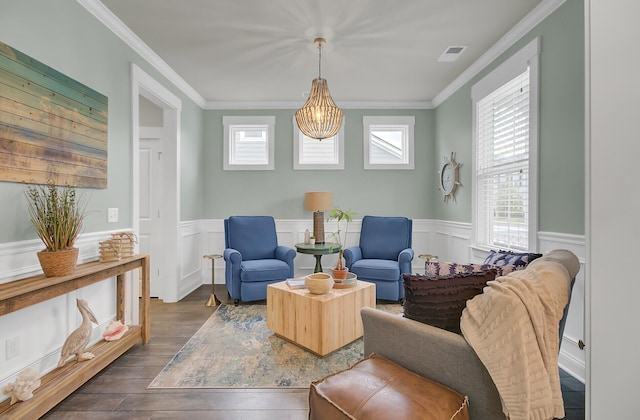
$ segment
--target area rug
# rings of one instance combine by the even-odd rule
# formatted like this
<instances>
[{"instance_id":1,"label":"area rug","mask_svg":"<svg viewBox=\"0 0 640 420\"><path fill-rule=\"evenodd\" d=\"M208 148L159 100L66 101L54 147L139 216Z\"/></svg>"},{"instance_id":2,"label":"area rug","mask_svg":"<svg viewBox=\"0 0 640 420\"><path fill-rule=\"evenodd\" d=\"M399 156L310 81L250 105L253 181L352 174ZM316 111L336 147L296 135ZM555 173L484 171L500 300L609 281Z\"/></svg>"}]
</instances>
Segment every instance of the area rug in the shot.
<instances>
[{"instance_id":1,"label":"area rug","mask_svg":"<svg viewBox=\"0 0 640 420\"><path fill-rule=\"evenodd\" d=\"M362 338L322 358L274 335L266 326L266 305L245 305L235 306L222 304L154 379L147 388L309 388L310 382L346 368L363 358L363 342ZM403 307L398 304L377 305L379 309L394 313L401 313Z\"/></svg>"}]
</instances>

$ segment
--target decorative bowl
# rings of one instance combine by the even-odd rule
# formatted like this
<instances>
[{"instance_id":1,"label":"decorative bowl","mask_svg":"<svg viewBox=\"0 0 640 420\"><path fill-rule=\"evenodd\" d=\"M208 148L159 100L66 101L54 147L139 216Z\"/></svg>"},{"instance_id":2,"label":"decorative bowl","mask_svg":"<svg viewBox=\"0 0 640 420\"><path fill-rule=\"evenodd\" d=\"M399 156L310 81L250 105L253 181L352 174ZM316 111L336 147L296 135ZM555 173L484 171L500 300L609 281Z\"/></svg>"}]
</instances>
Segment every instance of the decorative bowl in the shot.
<instances>
[{"instance_id":1,"label":"decorative bowl","mask_svg":"<svg viewBox=\"0 0 640 420\"><path fill-rule=\"evenodd\" d=\"M309 292L313 294L324 294L331 290L334 284L334 280L329 274L323 273L315 273L306 276L305 281L305 285Z\"/></svg>"}]
</instances>

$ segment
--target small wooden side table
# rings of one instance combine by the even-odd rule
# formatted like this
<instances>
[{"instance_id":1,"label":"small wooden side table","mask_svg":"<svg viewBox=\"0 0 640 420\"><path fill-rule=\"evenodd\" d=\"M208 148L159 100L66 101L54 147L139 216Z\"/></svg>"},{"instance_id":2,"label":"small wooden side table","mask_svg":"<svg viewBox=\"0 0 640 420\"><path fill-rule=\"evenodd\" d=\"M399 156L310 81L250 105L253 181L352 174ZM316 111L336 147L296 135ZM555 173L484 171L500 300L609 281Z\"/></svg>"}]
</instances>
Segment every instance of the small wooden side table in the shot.
<instances>
[{"instance_id":1,"label":"small wooden side table","mask_svg":"<svg viewBox=\"0 0 640 420\"><path fill-rule=\"evenodd\" d=\"M212 289L211 294L206 304L204 304L208 307L216 306L221 303L215 295L215 281L214 283L215 275L215 260L223 257L219 254L212 254L203 256L203 258L212 260L212 279L211 277Z\"/></svg>"},{"instance_id":2,"label":"small wooden side table","mask_svg":"<svg viewBox=\"0 0 640 420\"><path fill-rule=\"evenodd\" d=\"M427 273L427 263L432 260L437 260L438 258L438 256L437 255L425 254L420 254L418 257L425 260L425 276Z\"/></svg>"}]
</instances>

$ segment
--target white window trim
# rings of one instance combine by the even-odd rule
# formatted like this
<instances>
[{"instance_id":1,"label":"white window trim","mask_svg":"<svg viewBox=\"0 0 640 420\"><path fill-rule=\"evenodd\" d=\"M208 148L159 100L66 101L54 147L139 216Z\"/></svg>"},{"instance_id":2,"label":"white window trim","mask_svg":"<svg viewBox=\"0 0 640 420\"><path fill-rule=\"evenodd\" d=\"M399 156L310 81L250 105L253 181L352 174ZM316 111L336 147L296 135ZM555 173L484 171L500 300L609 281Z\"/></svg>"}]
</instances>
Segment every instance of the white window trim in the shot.
<instances>
[{"instance_id":1,"label":"white window trim","mask_svg":"<svg viewBox=\"0 0 640 420\"><path fill-rule=\"evenodd\" d=\"M363 116L364 157L364 169L377 170L414 170L414 136L415 116ZM383 164L370 162L370 137L371 125L402 125L407 126L408 130L407 146L408 162L401 164Z\"/></svg>"},{"instance_id":2,"label":"white window trim","mask_svg":"<svg viewBox=\"0 0 640 420\"><path fill-rule=\"evenodd\" d=\"M339 131L336 136L336 138L338 145L338 162L334 164L307 164L301 163L299 159L302 143L304 136L300 130L293 115L293 166L294 170L343 170L345 166L344 161L345 161L344 154L344 117Z\"/></svg>"},{"instance_id":3,"label":"white window trim","mask_svg":"<svg viewBox=\"0 0 640 420\"><path fill-rule=\"evenodd\" d=\"M539 63L540 39L536 38L510 57L471 87L472 107L472 128L473 132L472 153L472 204L473 248L488 250L490 244L483 244L479 242L478 226L478 191L476 179L476 168L477 120L477 102L487 95L525 71L529 66L530 76L529 113L529 187L528 208L529 216L528 245L529 251L533 252L537 251L538 213L538 145L539 97Z\"/></svg>"},{"instance_id":4,"label":"white window trim","mask_svg":"<svg viewBox=\"0 0 640 420\"><path fill-rule=\"evenodd\" d=\"M275 140L274 136L275 130L275 116L223 116L223 124L224 128L223 139L223 152L224 156L223 169L226 170L275 170L274 156L275 152ZM230 148L229 127L233 125L253 125L268 125L268 131L267 145L268 151L268 163L259 165L231 164L230 159Z\"/></svg>"}]
</instances>

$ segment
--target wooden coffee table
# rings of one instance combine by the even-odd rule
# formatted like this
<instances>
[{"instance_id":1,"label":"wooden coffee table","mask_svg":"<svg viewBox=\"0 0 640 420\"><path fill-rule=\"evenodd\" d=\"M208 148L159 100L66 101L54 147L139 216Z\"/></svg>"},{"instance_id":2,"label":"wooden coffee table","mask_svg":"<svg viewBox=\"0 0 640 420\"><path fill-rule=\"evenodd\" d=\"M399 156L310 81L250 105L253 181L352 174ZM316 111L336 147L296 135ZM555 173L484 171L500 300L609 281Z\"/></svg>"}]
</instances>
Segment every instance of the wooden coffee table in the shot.
<instances>
[{"instance_id":1,"label":"wooden coffee table","mask_svg":"<svg viewBox=\"0 0 640 420\"><path fill-rule=\"evenodd\" d=\"M324 356L350 343L363 335L363 328L360 313L360 309L364 307L376 307L376 299L375 284L358 280L354 288L342 289L334 289L323 295L313 295L306 289L290 289L285 282L274 283L267 286L267 328L280 337L292 342L319 356Z\"/></svg>"}]
</instances>

